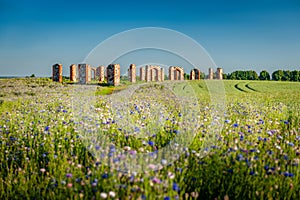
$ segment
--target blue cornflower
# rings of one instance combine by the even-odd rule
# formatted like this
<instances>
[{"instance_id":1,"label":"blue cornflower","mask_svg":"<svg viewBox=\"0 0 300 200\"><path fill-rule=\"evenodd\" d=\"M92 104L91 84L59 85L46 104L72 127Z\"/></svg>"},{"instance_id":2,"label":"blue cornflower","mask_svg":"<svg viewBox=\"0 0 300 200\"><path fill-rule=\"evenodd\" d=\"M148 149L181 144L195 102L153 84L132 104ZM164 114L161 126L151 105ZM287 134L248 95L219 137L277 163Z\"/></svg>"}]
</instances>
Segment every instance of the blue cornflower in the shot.
<instances>
[{"instance_id":1,"label":"blue cornflower","mask_svg":"<svg viewBox=\"0 0 300 200\"><path fill-rule=\"evenodd\" d=\"M109 178L108 177L108 174L104 173L106 174L102 174L102 178L105 179Z\"/></svg>"},{"instance_id":2,"label":"blue cornflower","mask_svg":"<svg viewBox=\"0 0 300 200\"><path fill-rule=\"evenodd\" d=\"M172 188L173 190L179 192L180 190L179 186L174 182Z\"/></svg>"},{"instance_id":3,"label":"blue cornflower","mask_svg":"<svg viewBox=\"0 0 300 200\"><path fill-rule=\"evenodd\" d=\"M284 176L287 177L289 176L289 173L288 172L284 172Z\"/></svg>"},{"instance_id":4,"label":"blue cornflower","mask_svg":"<svg viewBox=\"0 0 300 200\"><path fill-rule=\"evenodd\" d=\"M49 126L46 126L45 129L45 131L49 131Z\"/></svg>"},{"instance_id":5,"label":"blue cornflower","mask_svg":"<svg viewBox=\"0 0 300 200\"><path fill-rule=\"evenodd\" d=\"M150 146L154 146L154 142L152 141L148 141L148 143Z\"/></svg>"},{"instance_id":6,"label":"blue cornflower","mask_svg":"<svg viewBox=\"0 0 300 200\"><path fill-rule=\"evenodd\" d=\"M240 137L240 141L243 141L244 140L244 136L242 134Z\"/></svg>"}]
</instances>

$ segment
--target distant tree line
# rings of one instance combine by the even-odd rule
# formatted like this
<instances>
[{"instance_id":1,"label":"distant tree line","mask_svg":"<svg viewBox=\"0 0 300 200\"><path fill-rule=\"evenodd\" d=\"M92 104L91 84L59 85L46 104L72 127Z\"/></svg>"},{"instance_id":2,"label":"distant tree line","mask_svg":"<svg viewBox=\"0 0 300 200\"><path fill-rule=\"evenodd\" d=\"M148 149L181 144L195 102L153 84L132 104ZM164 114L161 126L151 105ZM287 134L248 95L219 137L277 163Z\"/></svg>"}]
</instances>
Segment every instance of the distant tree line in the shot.
<instances>
[{"instance_id":1,"label":"distant tree line","mask_svg":"<svg viewBox=\"0 0 300 200\"><path fill-rule=\"evenodd\" d=\"M270 79L277 81L299 81L300 83L300 71L298 70L292 70L294 71L286 70L280 70L274 71L271 75L265 70L261 71L259 75L254 71L252 70L245 71L239 70L231 73L225 74L223 74L223 79L236 80L272 80Z\"/></svg>"}]
</instances>

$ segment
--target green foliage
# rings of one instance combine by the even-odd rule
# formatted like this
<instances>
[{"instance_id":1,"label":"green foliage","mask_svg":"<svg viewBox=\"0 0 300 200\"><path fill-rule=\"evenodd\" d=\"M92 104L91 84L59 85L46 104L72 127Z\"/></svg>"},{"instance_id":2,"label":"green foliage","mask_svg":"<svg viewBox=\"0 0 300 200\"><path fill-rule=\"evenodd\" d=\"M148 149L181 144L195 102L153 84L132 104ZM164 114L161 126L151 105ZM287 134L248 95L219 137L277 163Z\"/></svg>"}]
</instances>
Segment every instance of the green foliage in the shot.
<instances>
[{"instance_id":1,"label":"green foliage","mask_svg":"<svg viewBox=\"0 0 300 200\"><path fill-rule=\"evenodd\" d=\"M270 75L266 70L262 70L264 71L261 71L259 76L259 80L270 80Z\"/></svg>"},{"instance_id":2,"label":"green foliage","mask_svg":"<svg viewBox=\"0 0 300 200\"><path fill-rule=\"evenodd\" d=\"M258 80L258 76L256 72L252 70L248 71L235 71L230 74L228 74L227 79L236 80Z\"/></svg>"}]
</instances>

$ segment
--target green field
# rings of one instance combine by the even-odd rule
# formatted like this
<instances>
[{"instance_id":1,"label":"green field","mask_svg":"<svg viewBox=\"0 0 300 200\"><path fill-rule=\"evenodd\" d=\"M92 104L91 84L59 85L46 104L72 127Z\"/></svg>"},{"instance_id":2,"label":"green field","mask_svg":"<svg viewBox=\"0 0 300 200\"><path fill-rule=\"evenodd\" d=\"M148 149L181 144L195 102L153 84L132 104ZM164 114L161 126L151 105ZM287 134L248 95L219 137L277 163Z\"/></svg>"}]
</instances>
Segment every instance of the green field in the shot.
<instances>
[{"instance_id":1,"label":"green field","mask_svg":"<svg viewBox=\"0 0 300 200\"><path fill-rule=\"evenodd\" d=\"M221 199L300 199L300 174L299 170L300 154L300 83L295 82L265 81L244 81L224 80L225 98L225 107L220 109L211 100L209 91L205 81L194 81L176 82L168 85L156 83L141 86L132 93L125 92L132 86L105 87L94 84L87 86L94 89L96 100L91 107L85 99L85 89L74 93L74 85L55 83L46 78L29 78L25 79L0 79L0 199ZM154 156L158 165L149 165L144 161L145 166L133 166L140 170L124 170L121 165L123 156L127 156L134 160L140 155ZM166 148L173 141L187 145L173 148L167 156L175 157L175 153L182 152L172 163L158 155L159 150ZM74 103L79 109L87 107L88 112L79 111L79 116L74 113ZM96 116L98 120L90 120L88 116ZM74 97L84 99L75 103ZM219 133L213 130L220 126ZM218 80L210 83L219 85ZM101 146L97 141L104 141ZM185 132L192 132L187 136Z\"/></svg>"}]
</instances>

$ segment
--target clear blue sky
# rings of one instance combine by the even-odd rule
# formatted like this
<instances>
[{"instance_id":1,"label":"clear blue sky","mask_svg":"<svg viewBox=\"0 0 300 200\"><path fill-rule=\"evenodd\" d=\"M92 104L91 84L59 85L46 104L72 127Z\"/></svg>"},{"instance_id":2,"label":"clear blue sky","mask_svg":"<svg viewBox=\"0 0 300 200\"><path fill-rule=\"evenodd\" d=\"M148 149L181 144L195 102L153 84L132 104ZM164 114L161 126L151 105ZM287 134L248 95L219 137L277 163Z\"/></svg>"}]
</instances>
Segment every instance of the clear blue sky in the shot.
<instances>
[{"instance_id":1,"label":"clear blue sky","mask_svg":"<svg viewBox=\"0 0 300 200\"><path fill-rule=\"evenodd\" d=\"M0 0L0 76L16 75L21 76L35 74L39 76L51 76L51 65L58 62L64 65L64 75L68 75L68 67L73 63L80 63L91 50L99 43L112 35L129 29L141 27L164 27L179 31L193 38L207 50L218 66L223 67L225 73L240 69L253 69L258 72L263 69L271 71L279 68L286 69L300 69L300 0L222 0L194 1L160 0L96 1L72 1L56 0L46 1Z\"/></svg>"}]
</instances>

